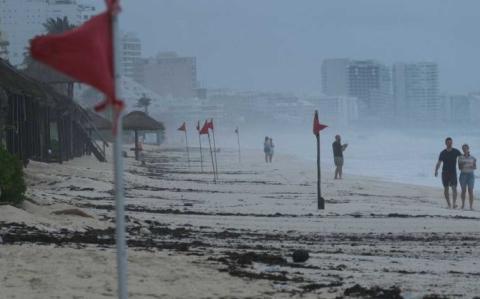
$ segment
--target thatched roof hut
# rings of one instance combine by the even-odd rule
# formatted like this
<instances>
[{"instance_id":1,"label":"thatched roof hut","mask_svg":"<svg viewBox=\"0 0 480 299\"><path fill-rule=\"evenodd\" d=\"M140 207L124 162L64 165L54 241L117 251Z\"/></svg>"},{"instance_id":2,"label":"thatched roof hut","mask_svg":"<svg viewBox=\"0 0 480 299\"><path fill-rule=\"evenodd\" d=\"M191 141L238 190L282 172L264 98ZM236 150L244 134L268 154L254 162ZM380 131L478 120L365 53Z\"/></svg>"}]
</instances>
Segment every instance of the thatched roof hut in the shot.
<instances>
[{"instance_id":1,"label":"thatched roof hut","mask_svg":"<svg viewBox=\"0 0 480 299\"><path fill-rule=\"evenodd\" d=\"M145 113L141 111L133 111L123 117L123 126L124 130L143 131L155 131L164 129L164 125L151 117Z\"/></svg>"},{"instance_id":2,"label":"thatched roof hut","mask_svg":"<svg viewBox=\"0 0 480 299\"><path fill-rule=\"evenodd\" d=\"M135 134L135 159L139 161L139 153L141 149L139 148L138 135L138 131L157 131L164 130L164 125L146 114L145 112L139 111L132 111L123 118L123 126L124 130L133 130Z\"/></svg>"}]
</instances>

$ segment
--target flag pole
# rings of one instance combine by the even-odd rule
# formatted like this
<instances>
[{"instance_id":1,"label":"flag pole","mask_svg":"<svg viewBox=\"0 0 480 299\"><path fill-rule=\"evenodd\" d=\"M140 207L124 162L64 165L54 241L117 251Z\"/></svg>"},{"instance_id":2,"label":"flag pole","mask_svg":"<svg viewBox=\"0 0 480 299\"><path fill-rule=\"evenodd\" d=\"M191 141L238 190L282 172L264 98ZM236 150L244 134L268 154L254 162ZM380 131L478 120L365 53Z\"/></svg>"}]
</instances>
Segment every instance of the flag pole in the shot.
<instances>
[{"instance_id":1,"label":"flag pole","mask_svg":"<svg viewBox=\"0 0 480 299\"><path fill-rule=\"evenodd\" d=\"M236 134L237 132L237 136L238 150L238 155L239 163L241 163L241 149L240 145L239 130L237 126Z\"/></svg>"},{"instance_id":2,"label":"flag pole","mask_svg":"<svg viewBox=\"0 0 480 299\"><path fill-rule=\"evenodd\" d=\"M314 116L313 129L314 134L316 137L317 162L317 206L320 211L321 208L321 210L325 209L325 201L321 194L321 172L320 151L321 151L320 144L320 131L325 128L326 128L326 126L319 123L318 116L318 110L315 110Z\"/></svg>"},{"instance_id":3,"label":"flag pole","mask_svg":"<svg viewBox=\"0 0 480 299\"><path fill-rule=\"evenodd\" d=\"M201 172L205 171L203 169L203 155L202 151L201 136L200 131L198 131L199 136L199 140L200 154L201 171Z\"/></svg>"},{"instance_id":4,"label":"flag pole","mask_svg":"<svg viewBox=\"0 0 480 299\"><path fill-rule=\"evenodd\" d=\"M216 148L215 137L213 125L213 119L211 120L212 124L212 129L213 145L214 152L215 166L215 170L214 170L216 174L217 180L218 178L218 166L217 161Z\"/></svg>"},{"instance_id":5,"label":"flag pole","mask_svg":"<svg viewBox=\"0 0 480 299\"><path fill-rule=\"evenodd\" d=\"M127 274L127 254L125 230L124 192L123 172L122 139L123 135L122 130L122 112L114 108L114 116L117 121L114 148L113 147L114 161L115 203L116 217L115 221L116 225L117 268L118 282L118 299L128 299ZM120 59L119 52L119 38L118 13L112 13L111 18L112 22L113 48L113 64L115 91L115 96L119 99L120 91L119 81L120 77L119 64Z\"/></svg>"},{"instance_id":6,"label":"flag pole","mask_svg":"<svg viewBox=\"0 0 480 299\"><path fill-rule=\"evenodd\" d=\"M188 166L190 169L190 158L189 151L188 142L187 133L186 128L184 132L185 132L186 147L187 155Z\"/></svg>"},{"instance_id":7,"label":"flag pole","mask_svg":"<svg viewBox=\"0 0 480 299\"><path fill-rule=\"evenodd\" d=\"M212 163L212 167L214 176L214 183L216 183L216 177L217 179L216 175L214 161L212 150L210 135L211 134L207 133L209 142L210 151Z\"/></svg>"}]
</instances>

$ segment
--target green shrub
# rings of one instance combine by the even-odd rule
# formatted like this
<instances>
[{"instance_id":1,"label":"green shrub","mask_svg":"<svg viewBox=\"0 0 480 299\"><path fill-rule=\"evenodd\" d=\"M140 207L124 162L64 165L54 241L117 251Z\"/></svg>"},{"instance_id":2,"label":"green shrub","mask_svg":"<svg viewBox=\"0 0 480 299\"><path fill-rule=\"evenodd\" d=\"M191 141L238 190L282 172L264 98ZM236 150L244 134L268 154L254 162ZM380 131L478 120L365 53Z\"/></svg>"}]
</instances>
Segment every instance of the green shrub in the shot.
<instances>
[{"instance_id":1,"label":"green shrub","mask_svg":"<svg viewBox=\"0 0 480 299\"><path fill-rule=\"evenodd\" d=\"M24 194L26 190L26 185L24 179L23 169L22 164L17 157L11 154L3 148L0 148L0 189L1 193L0 198L0 203L11 203L15 204L20 203L24 198Z\"/></svg>"}]
</instances>

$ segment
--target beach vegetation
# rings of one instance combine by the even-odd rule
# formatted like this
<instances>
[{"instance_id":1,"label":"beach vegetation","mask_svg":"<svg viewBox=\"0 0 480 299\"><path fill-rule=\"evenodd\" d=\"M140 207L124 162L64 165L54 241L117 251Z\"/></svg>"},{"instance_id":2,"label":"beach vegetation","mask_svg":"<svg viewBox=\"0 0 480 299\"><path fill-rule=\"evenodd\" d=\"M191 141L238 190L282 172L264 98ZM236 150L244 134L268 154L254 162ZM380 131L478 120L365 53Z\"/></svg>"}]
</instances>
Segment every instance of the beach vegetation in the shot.
<instances>
[{"instance_id":1,"label":"beach vegetation","mask_svg":"<svg viewBox=\"0 0 480 299\"><path fill-rule=\"evenodd\" d=\"M15 156L11 154L5 149L0 147L0 203L18 204L22 202L24 198L24 194L26 190L26 186L24 178L23 166L20 160Z\"/></svg>"}]
</instances>

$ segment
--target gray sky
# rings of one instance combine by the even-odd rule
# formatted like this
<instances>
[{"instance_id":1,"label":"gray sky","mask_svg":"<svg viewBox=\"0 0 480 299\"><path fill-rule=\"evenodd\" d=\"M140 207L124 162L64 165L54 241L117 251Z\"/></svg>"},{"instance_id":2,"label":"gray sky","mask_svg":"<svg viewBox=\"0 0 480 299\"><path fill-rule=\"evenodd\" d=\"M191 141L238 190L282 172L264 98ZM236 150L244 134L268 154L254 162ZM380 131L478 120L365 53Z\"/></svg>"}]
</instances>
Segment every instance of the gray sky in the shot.
<instances>
[{"instance_id":1,"label":"gray sky","mask_svg":"<svg viewBox=\"0 0 480 299\"><path fill-rule=\"evenodd\" d=\"M477 31L480 26L480 0L333 0L329 1L311 0L123 0L122 30L136 32L142 40L144 56L153 56L159 51L176 50L180 55L197 56L199 82L206 88L223 87L236 89L286 91L316 93L321 91L321 62L323 58L344 57L359 59L373 58L388 64L400 61L433 61L439 63L441 92L462 93L480 90L480 38Z\"/></svg>"}]
</instances>

